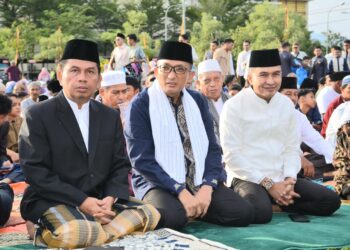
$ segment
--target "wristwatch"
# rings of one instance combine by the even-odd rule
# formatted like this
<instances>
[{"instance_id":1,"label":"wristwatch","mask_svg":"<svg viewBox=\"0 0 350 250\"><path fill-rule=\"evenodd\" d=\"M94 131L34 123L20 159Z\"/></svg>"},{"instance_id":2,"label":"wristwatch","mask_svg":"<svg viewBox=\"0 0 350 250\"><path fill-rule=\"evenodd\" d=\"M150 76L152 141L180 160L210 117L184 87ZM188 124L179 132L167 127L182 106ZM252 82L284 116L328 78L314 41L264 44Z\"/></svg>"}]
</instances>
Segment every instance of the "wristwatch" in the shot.
<instances>
[{"instance_id":1,"label":"wristwatch","mask_svg":"<svg viewBox=\"0 0 350 250\"><path fill-rule=\"evenodd\" d=\"M271 189L275 182L270 178L266 177L266 179L265 177L261 183L262 186L268 191L270 189Z\"/></svg>"}]
</instances>

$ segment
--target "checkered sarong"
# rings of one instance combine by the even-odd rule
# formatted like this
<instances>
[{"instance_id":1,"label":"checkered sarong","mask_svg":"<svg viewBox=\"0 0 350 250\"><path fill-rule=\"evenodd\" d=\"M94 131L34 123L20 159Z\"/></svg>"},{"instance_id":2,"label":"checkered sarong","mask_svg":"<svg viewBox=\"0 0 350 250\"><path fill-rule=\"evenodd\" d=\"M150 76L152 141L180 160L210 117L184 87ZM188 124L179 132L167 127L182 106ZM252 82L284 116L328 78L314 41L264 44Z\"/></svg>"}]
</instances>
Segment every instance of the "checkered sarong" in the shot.
<instances>
[{"instance_id":1,"label":"checkered sarong","mask_svg":"<svg viewBox=\"0 0 350 250\"><path fill-rule=\"evenodd\" d=\"M155 228L160 218L160 213L151 205L147 204L130 207L126 205L118 205L117 215L109 224L103 225L96 221L94 217L83 213L77 208L64 205L59 205L48 209L41 218L35 234L34 245L39 247L60 248L81 248L89 246L99 246L131 233L139 231L144 232L151 230Z\"/></svg>"}]
</instances>

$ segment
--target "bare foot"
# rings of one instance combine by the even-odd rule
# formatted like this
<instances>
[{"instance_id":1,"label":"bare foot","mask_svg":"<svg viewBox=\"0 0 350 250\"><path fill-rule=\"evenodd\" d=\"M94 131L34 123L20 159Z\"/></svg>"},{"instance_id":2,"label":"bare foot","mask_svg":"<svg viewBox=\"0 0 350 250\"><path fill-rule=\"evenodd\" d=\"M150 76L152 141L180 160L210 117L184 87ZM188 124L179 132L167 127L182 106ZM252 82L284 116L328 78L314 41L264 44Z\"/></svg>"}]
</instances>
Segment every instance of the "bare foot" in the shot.
<instances>
[{"instance_id":1,"label":"bare foot","mask_svg":"<svg viewBox=\"0 0 350 250\"><path fill-rule=\"evenodd\" d=\"M26 221L26 225L29 236L29 237L32 241L34 239L34 235L35 231L34 223L30 222L31 221Z\"/></svg>"}]
</instances>

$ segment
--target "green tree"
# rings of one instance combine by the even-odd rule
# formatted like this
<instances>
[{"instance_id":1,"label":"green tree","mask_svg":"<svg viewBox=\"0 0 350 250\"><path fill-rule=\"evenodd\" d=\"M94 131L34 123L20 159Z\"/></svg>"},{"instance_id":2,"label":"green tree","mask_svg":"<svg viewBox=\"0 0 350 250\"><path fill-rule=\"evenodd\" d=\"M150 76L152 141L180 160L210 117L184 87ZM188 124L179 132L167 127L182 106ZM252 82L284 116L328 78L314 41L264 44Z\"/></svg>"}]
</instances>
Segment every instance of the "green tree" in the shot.
<instances>
[{"instance_id":1,"label":"green tree","mask_svg":"<svg viewBox=\"0 0 350 250\"><path fill-rule=\"evenodd\" d=\"M41 20L43 28L44 34L49 37L52 34L60 27L61 27L63 33L68 35L72 35L76 38L83 38L97 40L98 34L96 30L96 25L94 16L88 16L86 12L91 11L91 7L86 4L78 5L60 4L58 10L48 10L44 11L44 15Z\"/></svg>"},{"instance_id":2,"label":"green tree","mask_svg":"<svg viewBox=\"0 0 350 250\"><path fill-rule=\"evenodd\" d=\"M252 12L249 16L249 20L246 22L245 26L237 27L234 32L232 37L236 42L236 46L233 53L237 56L242 49L241 46L243 40L247 39L251 41L252 49L260 49L279 48L281 41L289 41L290 43L299 42L302 48L308 48L311 43L309 38L311 33L306 28L306 19L301 15L293 12L289 12L288 24L288 28L285 30L285 11L281 6L268 3L268 1L255 6Z\"/></svg>"},{"instance_id":3,"label":"green tree","mask_svg":"<svg viewBox=\"0 0 350 250\"><path fill-rule=\"evenodd\" d=\"M219 20L215 19L214 19L212 15L207 13L202 13L202 17L200 22L196 22L193 24L191 43L195 48L199 58L203 58L204 53L209 47L209 43L213 40L220 38L222 38L229 35L227 33L223 31L223 25Z\"/></svg>"},{"instance_id":4,"label":"green tree","mask_svg":"<svg viewBox=\"0 0 350 250\"><path fill-rule=\"evenodd\" d=\"M219 21L223 23L225 30L232 30L239 26L243 26L249 15L252 10L254 5L255 5L255 1L247 0L218 0L214 1L210 0L199 0L200 6L199 8L200 12L205 12L209 13L214 17L216 17Z\"/></svg>"},{"instance_id":5,"label":"green tree","mask_svg":"<svg viewBox=\"0 0 350 250\"><path fill-rule=\"evenodd\" d=\"M62 57L64 47L67 41L71 40L74 37L71 35L67 35L63 34L60 28L57 31L48 37L44 37L40 38L39 42L40 46L40 52L33 57L37 60L42 60L46 59L53 60L58 60Z\"/></svg>"},{"instance_id":6,"label":"green tree","mask_svg":"<svg viewBox=\"0 0 350 250\"><path fill-rule=\"evenodd\" d=\"M329 49L333 46L341 46L343 42L343 41L347 38L343 36L338 32L334 32L330 30L328 31L330 32L323 32L322 34L327 37L326 43L326 47L327 45Z\"/></svg>"},{"instance_id":7,"label":"green tree","mask_svg":"<svg viewBox=\"0 0 350 250\"><path fill-rule=\"evenodd\" d=\"M147 21L148 17L147 16L144 12L132 10L127 12L127 18L128 20L123 25L124 30L126 34L133 34L131 33L137 34L141 33L141 32L147 25Z\"/></svg>"}]
</instances>

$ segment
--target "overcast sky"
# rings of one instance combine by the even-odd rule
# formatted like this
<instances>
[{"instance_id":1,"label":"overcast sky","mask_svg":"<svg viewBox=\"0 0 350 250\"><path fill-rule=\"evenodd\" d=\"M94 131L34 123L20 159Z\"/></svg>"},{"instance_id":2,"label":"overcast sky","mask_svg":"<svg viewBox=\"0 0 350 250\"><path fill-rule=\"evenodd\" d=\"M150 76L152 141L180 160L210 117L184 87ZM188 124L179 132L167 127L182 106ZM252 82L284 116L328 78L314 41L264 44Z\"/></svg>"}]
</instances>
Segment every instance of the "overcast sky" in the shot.
<instances>
[{"instance_id":1,"label":"overcast sky","mask_svg":"<svg viewBox=\"0 0 350 250\"><path fill-rule=\"evenodd\" d=\"M329 19L329 29L332 31L341 33L341 35L346 37L350 39L350 0L310 0L308 6L308 30L316 32L311 36L314 38L323 39L320 35L321 32L326 32L327 28L327 17L330 11ZM340 6L343 2L345 4ZM330 12L333 7L334 9Z\"/></svg>"}]
</instances>

